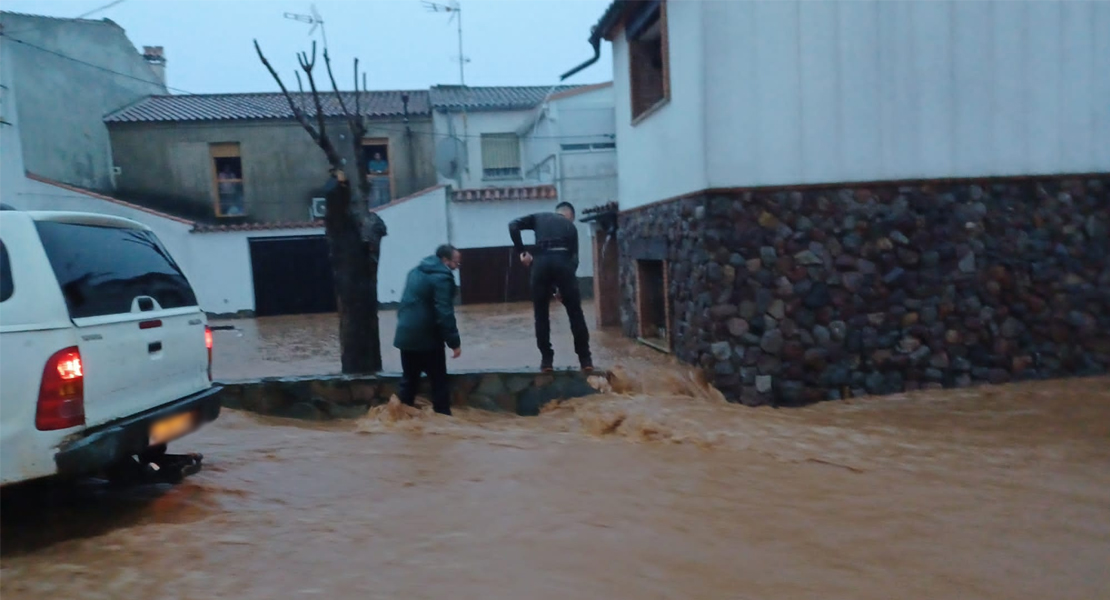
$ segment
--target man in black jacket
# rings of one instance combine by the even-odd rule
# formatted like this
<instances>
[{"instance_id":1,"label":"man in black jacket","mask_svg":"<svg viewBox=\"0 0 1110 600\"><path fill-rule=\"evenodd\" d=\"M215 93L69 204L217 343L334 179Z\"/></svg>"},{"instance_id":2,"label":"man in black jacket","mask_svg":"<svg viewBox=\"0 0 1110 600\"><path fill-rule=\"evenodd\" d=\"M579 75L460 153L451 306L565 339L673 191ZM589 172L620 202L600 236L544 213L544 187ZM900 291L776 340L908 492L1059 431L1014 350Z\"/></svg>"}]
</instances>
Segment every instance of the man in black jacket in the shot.
<instances>
[{"instance_id":1,"label":"man in black jacket","mask_svg":"<svg viewBox=\"0 0 1110 600\"><path fill-rule=\"evenodd\" d=\"M553 370L553 351L550 341L549 305L553 290L558 290L569 318L576 352L583 370L590 371L593 367L589 343L589 335L582 309L576 273L578 262L578 232L574 223L575 210L569 202L561 202L554 213L536 213L513 220L509 225L510 235L516 252L525 266L532 266L531 287L537 345L541 355L541 371ZM535 234L535 256L524 248L521 237L521 230L532 230Z\"/></svg>"},{"instance_id":2,"label":"man in black jacket","mask_svg":"<svg viewBox=\"0 0 1110 600\"><path fill-rule=\"evenodd\" d=\"M444 346L453 350L453 359L461 356L461 343L454 313L454 301L456 286L452 272L460 266L461 255L453 246L445 244L437 248L435 256L429 256L409 272L398 312L394 346L400 350L403 374L398 398L407 405L413 405L422 373L427 374L432 386L432 401L435 412L450 415L450 395Z\"/></svg>"}]
</instances>

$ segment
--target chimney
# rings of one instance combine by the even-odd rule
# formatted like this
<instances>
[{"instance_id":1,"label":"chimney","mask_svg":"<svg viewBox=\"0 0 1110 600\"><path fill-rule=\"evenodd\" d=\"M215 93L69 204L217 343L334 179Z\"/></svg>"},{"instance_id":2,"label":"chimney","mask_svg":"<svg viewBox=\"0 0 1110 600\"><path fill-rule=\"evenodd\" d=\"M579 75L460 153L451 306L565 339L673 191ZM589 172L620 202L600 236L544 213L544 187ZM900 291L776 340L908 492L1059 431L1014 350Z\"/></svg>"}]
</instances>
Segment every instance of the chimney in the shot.
<instances>
[{"instance_id":1,"label":"chimney","mask_svg":"<svg viewBox=\"0 0 1110 600\"><path fill-rule=\"evenodd\" d=\"M150 66L156 77L157 82L165 88L166 82L165 73L166 59L165 59L162 46L143 46L143 57Z\"/></svg>"}]
</instances>

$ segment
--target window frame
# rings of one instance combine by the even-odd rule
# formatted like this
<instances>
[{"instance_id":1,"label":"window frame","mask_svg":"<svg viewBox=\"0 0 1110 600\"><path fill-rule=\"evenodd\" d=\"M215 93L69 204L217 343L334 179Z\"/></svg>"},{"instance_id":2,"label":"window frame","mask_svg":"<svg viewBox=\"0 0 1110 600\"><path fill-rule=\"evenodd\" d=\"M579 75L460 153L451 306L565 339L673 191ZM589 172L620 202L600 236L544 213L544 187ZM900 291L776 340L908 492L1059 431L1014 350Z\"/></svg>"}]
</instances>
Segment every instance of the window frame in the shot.
<instances>
[{"instance_id":1,"label":"window frame","mask_svg":"<svg viewBox=\"0 0 1110 600\"><path fill-rule=\"evenodd\" d=\"M564 153L588 153L607 152L615 150L616 146L615 142L597 142L593 143L574 143L560 144L560 151Z\"/></svg>"},{"instance_id":2,"label":"window frame","mask_svg":"<svg viewBox=\"0 0 1110 600\"><path fill-rule=\"evenodd\" d=\"M523 164L521 142L521 136L514 132L492 132L480 134L479 141L482 166L482 181L518 181L523 179ZM513 175L491 175L487 173L485 150L485 143L486 138L507 140L511 138L515 141L517 164L516 168L517 172Z\"/></svg>"},{"instance_id":3,"label":"window frame","mask_svg":"<svg viewBox=\"0 0 1110 600\"><path fill-rule=\"evenodd\" d=\"M396 194L394 172L394 157L393 148L390 138L386 137L364 137L361 141L360 146L360 150L373 146L385 146L386 152L386 158L388 165L388 170L386 174L370 174L367 166L367 176L373 178L388 177L389 183L389 202L396 200Z\"/></svg>"},{"instance_id":4,"label":"window frame","mask_svg":"<svg viewBox=\"0 0 1110 600\"><path fill-rule=\"evenodd\" d=\"M628 61L631 119L632 126L636 126L665 106L670 102L671 96L669 57L669 31L667 18L668 6L667 0L658 0L658 19L660 34L661 57L662 67L661 79L662 97L648 106L638 106L637 97L637 71L636 66L638 62L636 49L634 45L639 40L629 37L627 28L624 33L628 55ZM644 12L638 12L630 15L629 20L634 20ZM640 10L654 10L653 6L649 4Z\"/></svg>"},{"instance_id":5,"label":"window frame","mask_svg":"<svg viewBox=\"0 0 1110 600\"><path fill-rule=\"evenodd\" d=\"M212 191L214 200L213 208L215 217L223 219L232 218L240 218L249 216L249 212L246 197L244 167L241 152L240 142L217 142L209 144L209 159L211 170ZM217 159L225 159L228 158L239 158L240 170L239 179L227 180L239 184L241 190L243 210L242 214L234 215L222 214L221 205L219 171L217 164Z\"/></svg>"}]
</instances>

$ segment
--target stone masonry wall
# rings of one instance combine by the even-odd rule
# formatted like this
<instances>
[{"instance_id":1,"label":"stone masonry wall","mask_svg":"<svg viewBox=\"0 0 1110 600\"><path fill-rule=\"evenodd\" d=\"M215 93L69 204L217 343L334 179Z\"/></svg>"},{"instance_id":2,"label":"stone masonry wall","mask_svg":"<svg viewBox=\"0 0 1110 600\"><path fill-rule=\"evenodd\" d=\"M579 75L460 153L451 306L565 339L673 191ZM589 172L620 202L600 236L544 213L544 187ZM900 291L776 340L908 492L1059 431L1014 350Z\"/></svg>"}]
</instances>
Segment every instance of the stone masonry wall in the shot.
<instances>
[{"instance_id":1,"label":"stone masonry wall","mask_svg":"<svg viewBox=\"0 0 1110 600\"><path fill-rule=\"evenodd\" d=\"M635 260L645 256L651 240L664 243L668 265L672 350L680 360L703 367L726 397L749 404L792 404L870 394L1107 372L1110 368L1110 175L1094 177L942 182L698 196L655 205L621 215L619 232L622 326L626 335L636 336Z\"/></svg>"},{"instance_id":2,"label":"stone masonry wall","mask_svg":"<svg viewBox=\"0 0 1110 600\"><path fill-rule=\"evenodd\" d=\"M401 375L385 373L378 375L356 376L337 375L277 378L222 383L221 399L223 406L267 415L314 420L356 418L366 414L370 407L387 402L397 391ZM551 373L482 371L450 373L453 408L466 406L494 412L507 412L525 416L537 416L545 404L554 400L582 397L597 393L597 386L604 389L609 377L609 373L601 372L589 377L579 371L557 370ZM421 395L427 397L430 387L426 378L422 381Z\"/></svg>"}]
</instances>

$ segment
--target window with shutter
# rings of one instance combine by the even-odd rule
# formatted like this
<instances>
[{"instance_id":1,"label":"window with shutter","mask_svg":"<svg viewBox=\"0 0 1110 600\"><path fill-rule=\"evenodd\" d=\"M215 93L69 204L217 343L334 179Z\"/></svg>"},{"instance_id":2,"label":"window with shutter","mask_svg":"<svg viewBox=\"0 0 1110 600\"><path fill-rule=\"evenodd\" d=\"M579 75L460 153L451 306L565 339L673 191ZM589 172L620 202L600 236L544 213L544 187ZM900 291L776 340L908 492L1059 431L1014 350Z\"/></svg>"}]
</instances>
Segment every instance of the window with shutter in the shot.
<instances>
[{"instance_id":1,"label":"window with shutter","mask_svg":"<svg viewBox=\"0 0 1110 600\"><path fill-rule=\"evenodd\" d=\"M481 134L481 141L483 179L512 179L521 177L519 137L513 133L503 134Z\"/></svg>"}]
</instances>

